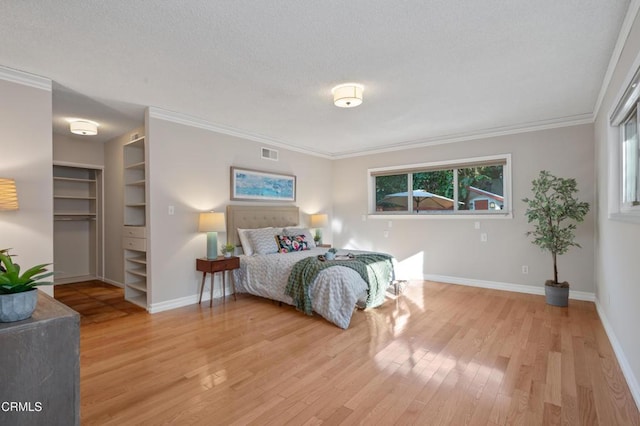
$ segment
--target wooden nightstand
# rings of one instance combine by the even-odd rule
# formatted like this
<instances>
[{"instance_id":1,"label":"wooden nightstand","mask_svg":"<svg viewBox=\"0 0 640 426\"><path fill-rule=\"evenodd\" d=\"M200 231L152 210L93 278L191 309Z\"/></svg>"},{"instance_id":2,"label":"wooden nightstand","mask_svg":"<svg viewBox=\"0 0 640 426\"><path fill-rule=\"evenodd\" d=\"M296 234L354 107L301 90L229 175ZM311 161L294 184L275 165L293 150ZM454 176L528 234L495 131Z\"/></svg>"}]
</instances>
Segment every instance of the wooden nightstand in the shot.
<instances>
[{"instance_id":1,"label":"wooden nightstand","mask_svg":"<svg viewBox=\"0 0 640 426\"><path fill-rule=\"evenodd\" d=\"M196 270L203 272L203 276L200 290L199 305L201 301L207 273L211 273L210 300L210 307L212 307L215 272L222 272L222 281L223 299L225 296L225 281L226 271L234 270L240 267L240 261L239 257L234 257L226 258L220 255L217 259L198 258L196 262ZM234 301L236 299L234 279L231 280L233 291Z\"/></svg>"}]
</instances>

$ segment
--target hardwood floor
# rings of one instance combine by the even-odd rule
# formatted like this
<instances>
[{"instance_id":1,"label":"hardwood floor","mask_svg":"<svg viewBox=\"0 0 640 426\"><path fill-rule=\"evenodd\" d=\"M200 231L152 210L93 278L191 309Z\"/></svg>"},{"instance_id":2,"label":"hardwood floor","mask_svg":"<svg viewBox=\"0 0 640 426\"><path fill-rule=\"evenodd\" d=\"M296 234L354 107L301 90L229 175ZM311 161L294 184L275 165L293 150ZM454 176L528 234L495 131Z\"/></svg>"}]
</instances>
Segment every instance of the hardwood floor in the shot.
<instances>
[{"instance_id":1,"label":"hardwood floor","mask_svg":"<svg viewBox=\"0 0 640 426\"><path fill-rule=\"evenodd\" d=\"M54 298L75 310L81 315L81 324L107 321L116 318L122 317L137 313L146 313L146 310L124 300L124 289L96 280L76 283L59 285L54 287Z\"/></svg>"},{"instance_id":2,"label":"hardwood floor","mask_svg":"<svg viewBox=\"0 0 640 426\"><path fill-rule=\"evenodd\" d=\"M471 425L502 424L639 425L640 417L592 302L570 301L569 309L546 306L544 297L428 282L412 282L398 298L390 298L382 308L355 312L349 329L342 330L317 316L308 317L287 306L246 295L224 301L217 299L212 307L195 305L152 315L140 312L102 322L82 322L81 331L81 413L83 425L167 424L238 425L400 424Z\"/></svg>"}]
</instances>

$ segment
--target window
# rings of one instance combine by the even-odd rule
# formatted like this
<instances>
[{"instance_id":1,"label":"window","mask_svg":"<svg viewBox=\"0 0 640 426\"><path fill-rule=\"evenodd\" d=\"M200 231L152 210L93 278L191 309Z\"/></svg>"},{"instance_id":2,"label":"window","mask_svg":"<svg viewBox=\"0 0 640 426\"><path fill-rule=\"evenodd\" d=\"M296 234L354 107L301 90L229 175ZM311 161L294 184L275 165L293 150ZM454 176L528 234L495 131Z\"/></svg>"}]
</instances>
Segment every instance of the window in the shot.
<instances>
[{"instance_id":1,"label":"window","mask_svg":"<svg viewBox=\"0 0 640 426\"><path fill-rule=\"evenodd\" d=\"M640 95L640 69L638 69L633 77L613 112L610 121L611 125L619 128L619 137L616 149L619 160L618 164L619 183L618 198L619 196L618 214L625 215L640 215L640 147L638 130L640 119L639 99Z\"/></svg>"},{"instance_id":2,"label":"window","mask_svg":"<svg viewBox=\"0 0 640 426\"><path fill-rule=\"evenodd\" d=\"M463 215L467 214L502 215L510 214L510 155L495 156L436 163L429 163L396 167L369 169L371 186L370 197L370 213L381 215Z\"/></svg>"},{"instance_id":3,"label":"window","mask_svg":"<svg viewBox=\"0 0 640 426\"><path fill-rule=\"evenodd\" d=\"M628 118L621 124L622 142L622 147L621 152L622 156L622 202L624 207L627 208L640 205L639 196L639 189L638 180L640 175L638 172L639 152L638 139L638 107L636 106Z\"/></svg>"}]
</instances>

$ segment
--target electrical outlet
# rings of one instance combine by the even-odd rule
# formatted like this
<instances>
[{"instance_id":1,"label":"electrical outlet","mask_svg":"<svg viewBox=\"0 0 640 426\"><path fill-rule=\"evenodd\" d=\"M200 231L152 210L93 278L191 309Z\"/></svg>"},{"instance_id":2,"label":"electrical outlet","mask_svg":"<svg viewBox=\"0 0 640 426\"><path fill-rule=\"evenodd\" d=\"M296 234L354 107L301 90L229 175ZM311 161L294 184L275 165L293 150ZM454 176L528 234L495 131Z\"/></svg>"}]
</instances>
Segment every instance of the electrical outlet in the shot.
<instances>
[{"instance_id":1,"label":"electrical outlet","mask_svg":"<svg viewBox=\"0 0 640 426\"><path fill-rule=\"evenodd\" d=\"M388 222L388 228L392 228L393 223L392 222L390 219Z\"/></svg>"},{"instance_id":2,"label":"electrical outlet","mask_svg":"<svg viewBox=\"0 0 640 426\"><path fill-rule=\"evenodd\" d=\"M388 238L389 234L389 231L385 230L383 233L383 236L386 238Z\"/></svg>"},{"instance_id":3,"label":"electrical outlet","mask_svg":"<svg viewBox=\"0 0 640 426\"><path fill-rule=\"evenodd\" d=\"M529 272L529 270L528 265L522 265L522 274L528 274Z\"/></svg>"},{"instance_id":4,"label":"electrical outlet","mask_svg":"<svg viewBox=\"0 0 640 426\"><path fill-rule=\"evenodd\" d=\"M488 237L487 233L482 233L481 232L480 237L481 242L486 242L488 241Z\"/></svg>"},{"instance_id":5,"label":"electrical outlet","mask_svg":"<svg viewBox=\"0 0 640 426\"><path fill-rule=\"evenodd\" d=\"M477 221L475 222L474 223L474 228L476 229L480 229L480 223L481 222Z\"/></svg>"},{"instance_id":6,"label":"electrical outlet","mask_svg":"<svg viewBox=\"0 0 640 426\"><path fill-rule=\"evenodd\" d=\"M174 215L175 211L175 207L173 205L169 205L171 206L168 206L168 214L170 215Z\"/></svg>"}]
</instances>

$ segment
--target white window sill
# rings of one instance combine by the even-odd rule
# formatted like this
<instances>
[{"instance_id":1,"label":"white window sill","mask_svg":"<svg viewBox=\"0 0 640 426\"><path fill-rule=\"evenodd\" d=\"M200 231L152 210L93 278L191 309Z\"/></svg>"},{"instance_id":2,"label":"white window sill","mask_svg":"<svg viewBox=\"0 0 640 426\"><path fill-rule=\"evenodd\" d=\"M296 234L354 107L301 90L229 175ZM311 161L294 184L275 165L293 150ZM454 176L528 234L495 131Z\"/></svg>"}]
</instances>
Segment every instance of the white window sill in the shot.
<instances>
[{"instance_id":1,"label":"white window sill","mask_svg":"<svg viewBox=\"0 0 640 426\"><path fill-rule=\"evenodd\" d=\"M472 214L461 213L455 214L394 214L384 213L380 214L376 213L369 213L367 216L368 219L382 219L386 220L393 219L416 219L420 220L424 219L428 220L437 219L467 219L472 220L513 219L513 212L506 212L504 213Z\"/></svg>"},{"instance_id":2,"label":"white window sill","mask_svg":"<svg viewBox=\"0 0 640 426\"><path fill-rule=\"evenodd\" d=\"M610 213L608 217L611 220L629 223L633 223L640 224L640 211L634 210L636 211L624 212L618 212Z\"/></svg>"}]
</instances>

